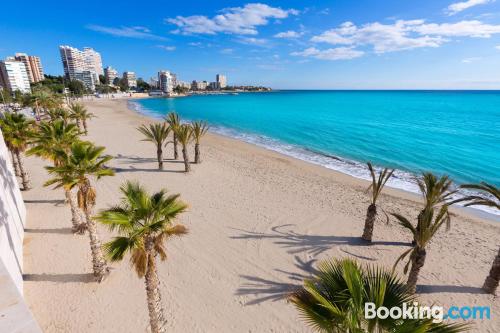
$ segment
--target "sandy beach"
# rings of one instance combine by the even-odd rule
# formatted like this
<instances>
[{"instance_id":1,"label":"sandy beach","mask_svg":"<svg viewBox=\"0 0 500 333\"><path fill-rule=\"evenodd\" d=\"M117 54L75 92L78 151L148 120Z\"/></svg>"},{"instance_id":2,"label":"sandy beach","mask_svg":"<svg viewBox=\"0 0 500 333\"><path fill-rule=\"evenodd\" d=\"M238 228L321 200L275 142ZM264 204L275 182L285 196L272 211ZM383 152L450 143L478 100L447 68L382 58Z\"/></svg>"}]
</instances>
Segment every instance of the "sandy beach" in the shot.
<instances>
[{"instance_id":1,"label":"sandy beach","mask_svg":"<svg viewBox=\"0 0 500 333\"><path fill-rule=\"evenodd\" d=\"M391 268L397 258L410 244L409 234L394 222L386 224L382 213L375 228L373 245L367 246L360 241L369 197L365 192L368 182L228 138L213 134L206 135L202 143L202 164L193 166L192 173L184 174L182 160L174 161L170 144L165 151L165 170L157 171L156 153L153 144L141 141L141 134L135 129L141 124L155 121L127 109L126 100L84 101L89 110L97 116L89 122L89 140L106 147L106 152L114 157L109 165L116 170L116 177L107 177L97 183L97 210L116 204L120 197L119 187L126 180L138 180L151 191L167 188L171 193L180 193L182 200L189 204L189 210L179 220L190 229L189 235L168 242L168 260L159 264L162 298L170 332L310 332L294 307L286 302L285 296L313 272L316 262L328 258L351 257L364 263L381 265ZM70 211L64 204L64 192L42 187L48 176L43 167L48 163L31 156L25 161L33 182L33 189L23 193L28 213L24 250L25 280L24 288L27 303L44 332L148 332L148 317L143 279L139 279L127 260L113 264L110 276L101 284L93 282L88 235L72 235ZM500 333L500 302L491 295L484 294L480 289L500 244L500 224L453 208L452 229L448 232L441 230L428 249L426 262L420 276L418 291L422 301L445 306L491 306L491 320L473 321L472 332ZM379 204L386 212L397 212L415 219L419 209L419 197L399 190L385 189ZM113 236L100 225L98 229L104 242Z\"/></svg>"}]
</instances>

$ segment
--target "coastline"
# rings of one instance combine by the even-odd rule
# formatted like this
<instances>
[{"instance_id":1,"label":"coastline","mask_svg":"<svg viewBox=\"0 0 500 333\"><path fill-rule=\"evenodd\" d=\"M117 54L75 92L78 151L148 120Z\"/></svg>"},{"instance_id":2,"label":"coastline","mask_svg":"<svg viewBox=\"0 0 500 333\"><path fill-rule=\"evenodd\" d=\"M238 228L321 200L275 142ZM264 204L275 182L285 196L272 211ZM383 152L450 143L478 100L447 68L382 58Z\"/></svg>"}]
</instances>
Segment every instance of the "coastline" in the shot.
<instances>
[{"instance_id":1,"label":"coastline","mask_svg":"<svg viewBox=\"0 0 500 333\"><path fill-rule=\"evenodd\" d=\"M381 215L376 225L373 245L368 247L359 243L369 199L365 192L368 182L351 176L211 132L202 141L202 164L193 166L193 173L182 174L182 163L171 160L171 145L165 149L165 171L158 172L153 145L142 141L136 127L156 120L127 109L127 99L85 101L87 108L99 118L90 120L88 139L106 147L106 152L115 158L109 163L118 173L97 183L97 210L116 204L120 196L118 188L126 180L138 180L151 190L166 188L172 193L179 193L190 209L179 221L189 228L189 235L167 242L168 260L159 264L162 297L168 320L167 329L173 332L311 332L301 320L295 308L286 302L286 294L308 276L318 261L329 258L354 257L364 264L377 264L389 268L410 243L408 235L394 223L385 224ZM25 291L27 302L44 332L73 332L106 331L143 332L147 325L144 285L127 262L113 263L111 275L100 285L88 282L91 268L87 237L66 232L70 225L70 210L60 202L65 198L61 192L41 187L47 176L43 166L47 163L35 158L28 158L26 164L32 175L34 189L24 194L28 211L28 226L25 244ZM474 331L493 333L499 331L500 303L492 296L481 293L480 288L500 243L500 224L455 209L450 232L440 231L428 249L428 257L419 282L419 299L444 306L467 305L491 306L492 321L474 321ZM418 214L419 200L417 195L388 187L380 196L380 204L387 212L396 211L413 218ZM104 227L98 226L103 242L113 237Z\"/></svg>"},{"instance_id":2,"label":"coastline","mask_svg":"<svg viewBox=\"0 0 500 333\"><path fill-rule=\"evenodd\" d=\"M318 166L322 168L354 179L361 180L365 186L369 186L370 182L366 165L358 161L349 160L338 156L333 156L303 148L297 147L307 153L330 159L343 164L340 168L338 165L330 165L326 162L317 160L314 156L306 156L299 154L295 154L285 151L280 147L286 144L272 145L254 140L250 140L248 135L239 133L237 131L224 128L219 128L215 129L211 128L209 134L242 142L258 148L277 153L281 156L312 165ZM414 178L414 174L408 171L396 169L393 177L386 185L386 190L395 190L394 196L408 196L414 201L420 201L420 196L417 184L414 181L410 182L409 179ZM493 213L495 211L488 208L480 207L466 207L456 204L451 209L452 212L483 219L490 223L500 223L500 216ZM149 120L154 119L161 119L147 110L143 109L141 105L131 100L127 102L127 109L133 113ZM354 172L349 169L353 167L357 168ZM190 96L181 96L184 97L192 97Z\"/></svg>"}]
</instances>

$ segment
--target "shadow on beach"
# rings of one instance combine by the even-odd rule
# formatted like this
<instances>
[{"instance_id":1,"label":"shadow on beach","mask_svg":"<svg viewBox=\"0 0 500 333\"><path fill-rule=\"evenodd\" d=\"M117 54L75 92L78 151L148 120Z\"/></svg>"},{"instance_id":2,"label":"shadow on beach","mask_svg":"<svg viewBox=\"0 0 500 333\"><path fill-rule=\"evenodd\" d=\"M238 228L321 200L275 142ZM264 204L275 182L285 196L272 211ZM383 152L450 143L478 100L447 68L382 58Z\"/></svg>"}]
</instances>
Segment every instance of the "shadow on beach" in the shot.
<instances>
[{"instance_id":1,"label":"shadow on beach","mask_svg":"<svg viewBox=\"0 0 500 333\"><path fill-rule=\"evenodd\" d=\"M347 236L339 236L329 235L325 236L319 235L312 235L300 234L291 230L283 230L284 228L294 226L292 223L271 228L272 232L268 233L264 233L234 229L243 232L239 235L230 237L233 239L270 239L274 240L274 244L286 248L288 253L293 254L301 253L305 252L314 256L319 255L335 246L341 245L364 246L412 246L407 242L383 241L375 241L371 243L367 243L359 237Z\"/></svg>"},{"instance_id":2,"label":"shadow on beach","mask_svg":"<svg viewBox=\"0 0 500 333\"><path fill-rule=\"evenodd\" d=\"M27 233L49 234L73 234L73 232L71 228L53 228L39 229L35 229L27 228L23 230Z\"/></svg>"},{"instance_id":3,"label":"shadow on beach","mask_svg":"<svg viewBox=\"0 0 500 333\"><path fill-rule=\"evenodd\" d=\"M298 270L300 272L291 272L278 269L275 269L275 271L287 277L287 279L293 281L289 283L279 281L275 281L254 276L243 275L239 276L246 281L240 288L238 288L235 294L239 296L253 295L258 297L244 304L249 305L253 305L268 301L276 301L284 299L290 295L294 291L301 287L304 279L308 279L318 271L314 267L316 259L305 261L296 256L294 258L294 265Z\"/></svg>"},{"instance_id":4,"label":"shadow on beach","mask_svg":"<svg viewBox=\"0 0 500 333\"><path fill-rule=\"evenodd\" d=\"M45 282L68 283L92 283L96 281L94 276L92 273L72 274L42 274L23 274L23 281Z\"/></svg>"}]
</instances>

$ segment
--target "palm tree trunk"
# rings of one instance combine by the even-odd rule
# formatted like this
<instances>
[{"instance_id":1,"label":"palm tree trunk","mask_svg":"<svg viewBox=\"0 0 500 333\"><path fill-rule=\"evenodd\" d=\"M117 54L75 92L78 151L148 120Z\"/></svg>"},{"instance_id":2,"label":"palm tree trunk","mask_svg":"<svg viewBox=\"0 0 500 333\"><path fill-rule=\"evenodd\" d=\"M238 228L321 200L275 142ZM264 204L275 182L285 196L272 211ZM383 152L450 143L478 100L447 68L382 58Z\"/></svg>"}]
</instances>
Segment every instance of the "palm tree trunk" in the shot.
<instances>
[{"instance_id":1,"label":"palm tree trunk","mask_svg":"<svg viewBox=\"0 0 500 333\"><path fill-rule=\"evenodd\" d=\"M174 159L177 160L178 158L178 141L177 136L174 132L173 136L174 152Z\"/></svg>"},{"instance_id":2,"label":"palm tree trunk","mask_svg":"<svg viewBox=\"0 0 500 333\"><path fill-rule=\"evenodd\" d=\"M188 154L187 147L183 146L182 152L183 154L184 163L185 167L185 172L189 172L191 169L190 165L189 160Z\"/></svg>"},{"instance_id":3,"label":"palm tree trunk","mask_svg":"<svg viewBox=\"0 0 500 333\"><path fill-rule=\"evenodd\" d=\"M88 134L87 126L87 123L85 119L82 120L85 136L86 135Z\"/></svg>"},{"instance_id":4,"label":"palm tree trunk","mask_svg":"<svg viewBox=\"0 0 500 333\"><path fill-rule=\"evenodd\" d=\"M374 226L377 214L377 209L376 205L372 203L368 206L365 222L364 231L361 239L371 242L372 240Z\"/></svg>"},{"instance_id":5,"label":"palm tree trunk","mask_svg":"<svg viewBox=\"0 0 500 333\"><path fill-rule=\"evenodd\" d=\"M13 168L15 173L15 176L19 177L21 176L21 172L20 171L18 162L16 157L13 151L11 150L10 149L12 164L13 164Z\"/></svg>"},{"instance_id":6,"label":"palm tree trunk","mask_svg":"<svg viewBox=\"0 0 500 333\"><path fill-rule=\"evenodd\" d=\"M79 131L81 131L81 123L80 119L77 118L76 120L76 124L78 128Z\"/></svg>"},{"instance_id":7,"label":"palm tree trunk","mask_svg":"<svg viewBox=\"0 0 500 333\"><path fill-rule=\"evenodd\" d=\"M500 247L499 250L494 260L490 271L489 274L484 283L483 288L486 292L495 295L497 289L499 285L500 277Z\"/></svg>"},{"instance_id":8,"label":"palm tree trunk","mask_svg":"<svg viewBox=\"0 0 500 333\"><path fill-rule=\"evenodd\" d=\"M102 251L102 246L97 230L97 226L95 221L92 217L92 211L91 205L86 204L82 207L84 212L90 240L91 253L92 255L93 272L98 282L101 282L107 274L108 272L107 264L104 258ZM81 189L83 198L87 198L89 189L86 185L85 188Z\"/></svg>"},{"instance_id":9,"label":"palm tree trunk","mask_svg":"<svg viewBox=\"0 0 500 333\"><path fill-rule=\"evenodd\" d=\"M30 188L30 184L29 177L26 171L25 172L23 161L20 154L19 150L16 150L15 154L17 158L18 162L23 189L25 191L29 190Z\"/></svg>"},{"instance_id":10,"label":"palm tree trunk","mask_svg":"<svg viewBox=\"0 0 500 333\"><path fill-rule=\"evenodd\" d=\"M66 198L69 203L71 209L72 219L72 229L73 233L83 234L87 228L86 224L81 222L81 216L79 213L79 209L76 204L75 199L71 190L65 190L64 189Z\"/></svg>"},{"instance_id":11,"label":"palm tree trunk","mask_svg":"<svg viewBox=\"0 0 500 333\"><path fill-rule=\"evenodd\" d=\"M424 266L426 257L426 250L422 248L417 247L416 251L411 259L411 268L408 279L407 284L408 289L411 293L415 293L419 274L422 267Z\"/></svg>"},{"instance_id":12,"label":"palm tree trunk","mask_svg":"<svg viewBox=\"0 0 500 333\"><path fill-rule=\"evenodd\" d=\"M199 143L195 143L195 163L197 164L201 163L200 156L200 145Z\"/></svg>"},{"instance_id":13,"label":"palm tree trunk","mask_svg":"<svg viewBox=\"0 0 500 333\"><path fill-rule=\"evenodd\" d=\"M163 313L163 309L161 303L161 296L159 288L159 281L158 279L155 261L155 256L153 253L153 243L152 239L148 239L145 244L145 248L148 258L148 262L145 277L145 282L150 323L152 333L162 333L166 332L164 325L165 321Z\"/></svg>"},{"instance_id":14,"label":"palm tree trunk","mask_svg":"<svg viewBox=\"0 0 500 333\"><path fill-rule=\"evenodd\" d=\"M158 166L159 170L163 170L163 160L162 153L161 142L157 147L157 154Z\"/></svg>"}]
</instances>

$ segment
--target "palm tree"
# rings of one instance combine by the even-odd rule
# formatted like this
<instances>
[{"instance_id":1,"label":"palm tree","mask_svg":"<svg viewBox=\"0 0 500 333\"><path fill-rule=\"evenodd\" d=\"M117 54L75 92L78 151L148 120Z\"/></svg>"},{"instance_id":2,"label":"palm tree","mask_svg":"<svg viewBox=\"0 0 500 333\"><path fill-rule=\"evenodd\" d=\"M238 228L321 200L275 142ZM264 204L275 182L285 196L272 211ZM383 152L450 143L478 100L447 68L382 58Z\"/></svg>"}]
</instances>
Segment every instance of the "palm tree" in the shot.
<instances>
[{"instance_id":1,"label":"palm tree","mask_svg":"<svg viewBox=\"0 0 500 333\"><path fill-rule=\"evenodd\" d=\"M433 323L433 319L410 319L406 318L396 319L389 317L385 319L376 318L370 319L366 318L365 303L374 303L377 308L384 307L388 308L397 307L402 308L404 304L411 306L416 299L414 295L408 292L407 288L393 272L372 266L364 267L349 259L325 261L321 263L312 279L306 280L303 287L301 287L291 295L289 299L299 310L303 318L315 331L335 333L388 332L394 333L401 332L436 332L447 333L462 332L466 330L466 324L456 324Z\"/></svg>"},{"instance_id":2,"label":"palm tree","mask_svg":"<svg viewBox=\"0 0 500 333\"><path fill-rule=\"evenodd\" d=\"M11 142L12 138L9 138L10 133L8 132L7 125L3 124L1 118L0 119L0 129L3 131L2 136L6 145L6 146L9 151L11 156L11 160L15 175L15 176L20 177L21 173L19 168L19 164L16 156L14 150L14 146L13 148L10 142Z\"/></svg>"},{"instance_id":3,"label":"palm tree","mask_svg":"<svg viewBox=\"0 0 500 333\"><path fill-rule=\"evenodd\" d=\"M156 145L157 151L158 166L159 170L163 170L163 164L162 147L168 136L170 132L170 128L167 124L163 122L164 123L157 123L148 125L150 126L143 125L137 129L146 137L141 141L148 141L153 143Z\"/></svg>"},{"instance_id":4,"label":"palm tree","mask_svg":"<svg viewBox=\"0 0 500 333\"><path fill-rule=\"evenodd\" d=\"M178 158L178 138L174 128L178 127L180 124L180 119L178 114L174 112L172 112L167 115L166 120L173 132L173 136L174 154L174 159L177 160Z\"/></svg>"},{"instance_id":5,"label":"palm tree","mask_svg":"<svg viewBox=\"0 0 500 333\"><path fill-rule=\"evenodd\" d=\"M367 210L365 221L364 231L362 237L365 241L371 242L372 240L374 226L377 214L377 207L376 203L379 196L388 179L393 175L394 169L390 170L386 168L378 174L378 178L370 162L367 163L372 179L372 183L366 191L371 191L372 195L371 202Z\"/></svg>"},{"instance_id":6,"label":"palm tree","mask_svg":"<svg viewBox=\"0 0 500 333\"><path fill-rule=\"evenodd\" d=\"M178 140L182 146L182 150L185 168L185 172L189 172L191 170L188 153L187 146L192 139L192 130L190 126L185 124L181 125L179 125L173 128L173 130Z\"/></svg>"},{"instance_id":7,"label":"palm tree","mask_svg":"<svg viewBox=\"0 0 500 333\"><path fill-rule=\"evenodd\" d=\"M79 130L75 124L68 124L62 119L58 119L52 122L41 122L31 142L33 146L27 151L27 155L33 155L52 161L54 168L65 162L60 160L69 153L72 143L78 140ZM86 224L82 223L78 208L72 191L64 188L65 196L70 206L72 217L73 232L78 233L83 233L86 228ZM62 157L60 151L65 152Z\"/></svg>"},{"instance_id":8,"label":"palm tree","mask_svg":"<svg viewBox=\"0 0 500 333\"><path fill-rule=\"evenodd\" d=\"M40 110L44 110L46 112L53 109L60 107L62 103L61 99L57 96L53 94L50 90L44 87L41 87L34 90L30 97L29 103L35 110L37 116L40 116Z\"/></svg>"},{"instance_id":9,"label":"palm tree","mask_svg":"<svg viewBox=\"0 0 500 333\"><path fill-rule=\"evenodd\" d=\"M90 240L93 268L94 275L99 283L104 278L108 271L106 262L102 252L100 239L97 230L96 223L92 217L92 211L95 205L96 197L96 192L89 179L94 178L98 181L101 177L114 175L113 170L107 168L103 165L113 158L110 156L103 156L104 147L97 147L89 142L76 141L71 146L70 153L66 154L63 150L58 152L64 157L60 161L64 161L60 166L54 167L46 167L50 174L54 175L54 178L46 182L46 185L56 184L56 188L63 187L69 190L77 187L78 206L84 213Z\"/></svg>"},{"instance_id":10,"label":"palm tree","mask_svg":"<svg viewBox=\"0 0 500 333\"><path fill-rule=\"evenodd\" d=\"M6 112L3 118L0 119L0 126L4 134L4 138L8 146L14 154L15 158L16 158L22 182L22 189L26 191L30 189L30 185L29 176L26 172L21 154L27 149L32 133L32 129L33 121L26 118L23 114Z\"/></svg>"},{"instance_id":11,"label":"palm tree","mask_svg":"<svg viewBox=\"0 0 500 333\"><path fill-rule=\"evenodd\" d=\"M70 113L65 109L63 108L58 108L54 109L51 109L47 111L47 113L52 121L54 121L58 119L62 119L65 123L67 123L71 117Z\"/></svg>"},{"instance_id":12,"label":"palm tree","mask_svg":"<svg viewBox=\"0 0 500 333\"><path fill-rule=\"evenodd\" d=\"M140 278L145 278L145 283L151 330L154 333L165 332L163 325L165 321L161 301L156 263L157 254L163 262L167 257L165 246L165 241L173 236L187 234L187 229L182 225L173 225L175 219L186 210L187 206L179 200L179 194L167 196L166 191L162 190L151 195L137 183L127 182L120 188L123 195L122 204L100 212L96 219L109 227L111 231L116 230L120 235L104 245L105 252L111 261L121 261L127 251L131 253L131 263Z\"/></svg>"},{"instance_id":13,"label":"palm tree","mask_svg":"<svg viewBox=\"0 0 500 333\"><path fill-rule=\"evenodd\" d=\"M481 191L490 196L485 196L473 195L466 197L465 200L470 201L464 205L467 206L471 206L480 205L494 208L500 211L500 189L484 182L479 183L481 184L468 184L460 186L463 188L477 190ZM500 248L493 262L489 273L482 287L485 291L494 295L499 285L500 277Z\"/></svg>"},{"instance_id":14,"label":"palm tree","mask_svg":"<svg viewBox=\"0 0 500 333\"><path fill-rule=\"evenodd\" d=\"M86 136L88 134L87 125L87 120L93 118L95 114L88 112L86 108L80 103L70 103L69 107L70 109L70 117L75 120L77 125L80 130L82 124Z\"/></svg>"},{"instance_id":15,"label":"palm tree","mask_svg":"<svg viewBox=\"0 0 500 333\"><path fill-rule=\"evenodd\" d=\"M197 122L192 122L191 126L194 140L195 142L195 163L197 164L201 163L200 154L200 143L201 137L205 135L209 128L206 122L196 121Z\"/></svg>"},{"instance_id":16,"label":"palm tree","mask_svg":"<svg viewBox=\"0 0 500 333\"><path fill-rule=\"evenodd\" d=\"M419 274L422 267L424 266L426 258L426 248L439 229L444 225L446 225L446 230L449 230L451 220L450 219L447 205L444 205L439 208L432 208L428 207L419 214L418 221L418 228L413 226L413 224L405 217L396 213L391 214L398 219L400 225L409 230L412 234L414 241L413 247L404 252L397 260L394 266L396 267L399 262L409 255L409 259L404 268L404 273L408 273L408 268L411 262L411 268L409 274L407 283L409 291L415 293Z\"/></svg>"}]
</instances>

